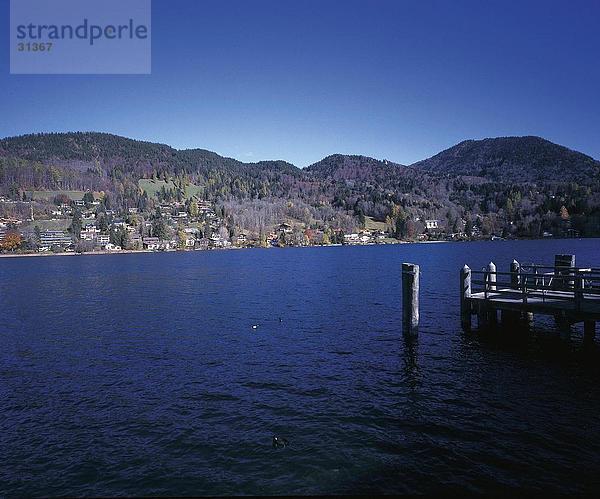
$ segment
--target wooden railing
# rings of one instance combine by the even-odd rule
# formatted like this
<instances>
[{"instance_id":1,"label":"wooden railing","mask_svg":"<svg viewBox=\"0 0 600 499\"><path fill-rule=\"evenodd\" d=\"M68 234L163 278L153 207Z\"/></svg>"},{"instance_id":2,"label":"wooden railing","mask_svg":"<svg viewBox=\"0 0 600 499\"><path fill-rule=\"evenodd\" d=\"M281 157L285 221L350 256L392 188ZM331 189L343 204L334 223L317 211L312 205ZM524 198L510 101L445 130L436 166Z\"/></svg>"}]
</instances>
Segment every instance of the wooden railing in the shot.
<instances>
[{"instance_id":1,"label":"wooden railing","mask_svg":"<svg viewBox=\"0 0 600 499\"><path fill-rule=\"evenodd\" d=\"M509 272L497 272L494 267L485 269L481 271L472 271L472 293L484 293L484 300L505 296L515 298L520 297L521 301L526 305L531 298L539 298L544 302L550 299L554 302L558 301L573 302L578 310L586 300L600 300L600 268L553 267L538 265L523 265L518 270Z\"/></svg>"}]
</instances>

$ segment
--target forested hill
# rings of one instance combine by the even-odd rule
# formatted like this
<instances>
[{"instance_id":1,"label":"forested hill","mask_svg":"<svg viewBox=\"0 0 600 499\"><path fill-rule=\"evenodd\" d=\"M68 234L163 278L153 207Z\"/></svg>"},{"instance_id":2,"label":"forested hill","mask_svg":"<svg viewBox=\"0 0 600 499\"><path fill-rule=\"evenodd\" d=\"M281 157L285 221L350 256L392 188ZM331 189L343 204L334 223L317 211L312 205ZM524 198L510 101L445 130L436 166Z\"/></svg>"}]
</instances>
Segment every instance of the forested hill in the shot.
<instances>
[{"instance_id":1,"label":"forested hill","mask_svg":"<svg viewBox=\"0 0 600 499\"><path fill-rule=\"evenodd\" d=\"M79 132L75 133L56 133L27 135L2 139L0 143L0 156L16 158L48 164L62 165L78 163L92 168L99 165L106 170L116 165L121 167L128 173L145 173L149 170L165 170L171 173L188 172L204 168L218 168L229 170L245 166L250 168L256 164L245 164L231 158L223 157L213 152L201 149L177 150L167 145L135 140L105 133ZM271 169L285 171L289 173L296 169L293 165L280 161L265 161L258 164L265 169Z\"/></svg>"},{"instance_id":2,"label":"forested hill","mask_svg":"<svg viewBox=\"0 0 600 499\"><path fill-rule=\"evenodd\" d=\"M252 209L271 210L268 204L286 207L286 215L311 226L344 224L358 228L368 216L402 232L406 220L439 219L446 228L456 228L457 222L472 219L484 227L483 232L538 236L542 230L554 230L565 221L585 235L600 234L600 161L537 137L512 137L465 141L432 157L409 166L364 156L332 155L302 170L284 161L241 162L203 149L178 150L166 145L134 140L104 133L81 132L28 135L0 140L0 195L13 199L26 199L31 192L68 190L104 192L114 208L137 206L148 210L166 197L187 198L189 194L236 212L254 203ZM144 192L145 179L160 179L169 189L159 193Z\"/></svg>"},{"instance_id":3,"label":"forested hill","mask_svg":"<svg viewBox=\"0 0 600 499\"><path fill-rule=\"evenodd\" d=\"M528 136L524 137L513 137L491 138L480 140L466 140L430 158L412 165L429 172L436 172L455 175L476 176L499 181L524 182L558 182L587 181L600 174L600 163L592 158L583 154L553 143L540 137Z\"/></svg>"}]
</instances>

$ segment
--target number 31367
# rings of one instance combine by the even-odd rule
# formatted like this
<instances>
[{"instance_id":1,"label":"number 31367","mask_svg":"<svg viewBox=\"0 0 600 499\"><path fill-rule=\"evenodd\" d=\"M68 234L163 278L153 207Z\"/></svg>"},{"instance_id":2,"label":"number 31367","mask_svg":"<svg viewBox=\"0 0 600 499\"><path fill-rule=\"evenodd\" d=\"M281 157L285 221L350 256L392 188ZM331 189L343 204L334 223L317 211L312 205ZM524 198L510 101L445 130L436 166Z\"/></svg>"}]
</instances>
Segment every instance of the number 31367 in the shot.
<instances>
[{"instance_id":1,"label":"number 31367","mask_svg":"<svg viewBox=\"0 0 600 499\"><path fill-rule=\"evenodd\" d=\"M22 43L18 43L17 50L20 52L48 52L52 50L53 43L49 42L32 42L24 43L20 42Z\"/></svg>"}]
</instances>

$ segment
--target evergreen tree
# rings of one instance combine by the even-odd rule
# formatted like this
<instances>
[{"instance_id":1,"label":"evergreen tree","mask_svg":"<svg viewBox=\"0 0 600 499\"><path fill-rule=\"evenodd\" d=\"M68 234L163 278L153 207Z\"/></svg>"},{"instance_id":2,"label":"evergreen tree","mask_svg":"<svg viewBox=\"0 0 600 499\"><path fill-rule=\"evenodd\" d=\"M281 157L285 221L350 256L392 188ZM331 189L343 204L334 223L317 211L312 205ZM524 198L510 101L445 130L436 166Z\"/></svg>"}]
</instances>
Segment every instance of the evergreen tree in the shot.
<instances>
[{"instance_id":1,"label":"evergreen tree","mask_svg":"<svg viewBox=\"0 0 600 499\"><path fill-rule=\"evenodd\" d=\"M34 228L34 239L36 244L39 245L41 244L41 230L39 226L37 224Z\"/></svg>"},{"instance_id":2,"label":"evergreen tree","mask_svg":"<svg viewBox=\"0 0 600 499\"><path fill-rule=\"evenodd\" d=\"M75 209L73 215L72 222L70 227L70 231L76 239L79 239L81 235L82 225L82 218L80 209Z\"/></svg>"},{"instance_id":3,"label":"evergreen tree","mask_svg":"<svg viewBox=\"0 0 600 499\"><path fill-rule=\"evenodd\" d=\"M152 233L153 237L157 237L162 240L166 239L168 234L167 226L165 221L162 215L160 218L156 218L152 223Z\"/></svg>"},{"instance_id":4,"label":"evergreen tree","mask_svg":"<svg viewBox=\"0 0 600 499\"><path fill-rule=\"evenodd\" d=\"M469 216L466 221L464 230L467 237L472 237L473 233L473 224L471 219Z\"/></svg>"}]
</instances>

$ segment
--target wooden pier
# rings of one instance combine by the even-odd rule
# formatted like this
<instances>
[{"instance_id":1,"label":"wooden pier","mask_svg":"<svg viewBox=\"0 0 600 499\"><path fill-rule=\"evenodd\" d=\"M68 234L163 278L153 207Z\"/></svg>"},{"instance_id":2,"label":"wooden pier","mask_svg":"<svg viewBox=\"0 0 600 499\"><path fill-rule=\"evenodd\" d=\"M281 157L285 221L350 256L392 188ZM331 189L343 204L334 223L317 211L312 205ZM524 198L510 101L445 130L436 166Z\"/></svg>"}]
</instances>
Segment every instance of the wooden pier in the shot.
<instances>
[{"instance_id":1,"label":"wooden pier","mask_svg":"<svg viewBox=\"0 0 600 499\"><path fill-rule=\"evenodd\" d=\"M483 329L497 325L503 328L514 328L523 323L531 323L536 314L553 315L559 328L564 330L576 323L584 322L584 335L586 340L594 340L596 322L600 320L600 268L575 268L575 257L571 255L556 255L554 266L531 265L521 266L517 261L513 261L508 271L502 272L497 271L495 264L491 263L482 271L473 271L466 264L460 272L461 294L461 322L463 330L470 331L472 316L476 315L478 319L478 328Z\"/></svg>"}]
</instances>

